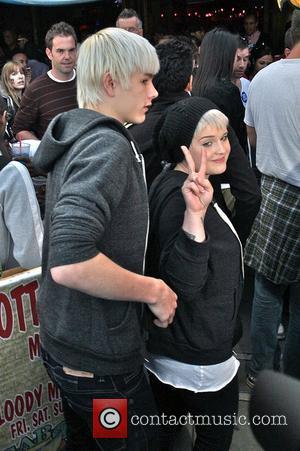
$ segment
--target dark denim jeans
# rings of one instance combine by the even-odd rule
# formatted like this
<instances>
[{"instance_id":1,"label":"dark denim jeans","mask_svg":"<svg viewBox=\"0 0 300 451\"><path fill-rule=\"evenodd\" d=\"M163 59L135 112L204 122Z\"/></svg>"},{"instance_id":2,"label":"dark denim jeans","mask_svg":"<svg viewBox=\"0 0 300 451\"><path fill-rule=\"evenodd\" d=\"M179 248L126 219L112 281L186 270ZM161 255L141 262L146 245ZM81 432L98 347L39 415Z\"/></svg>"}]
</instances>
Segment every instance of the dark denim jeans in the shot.
<instances>
[{"instance_id":1,"label":"dark denim jeans","mask_svg":"<svg viewBox=\"0 0 300 451\"><path fill-rule=\"evenodd\" d=\"M285 341L283 361L284 367L284 372L296 378L300 378L300 283L289 284L275 284L270 281L260 274L256 273L255 278L255 289L252 309L251 330L252 358L249 367L249 373L255 377L262 369L273 369L274 365L274 359L277 343L277 332L281 317L284 295L288 293L289 309L289 322Z\"/></svg>"},{"instance_id":2,"label":"dark denim jeans","mask_svg":"<svg viewBox=\"0 0 300 451\"><path fill-rule=\"evenodd\" d=\"M156 437L157 433L155 426L132 425L130 419L133 415L156 415L157 412L153 395L143 366L137 371L122 375L112 376L94 376L93 378L81 377L65 374L62 365L58 363L42 348L42 357L50 378L60 389L62 397L67 428L67 451L92 451L96 450L109 451L157 451ZM123 398L128 399L128 439L122 439L92 439L92 433L93 411L92 412L93 399L104 399L106 398L118 399Z\"/></svg>"}]
</instances>

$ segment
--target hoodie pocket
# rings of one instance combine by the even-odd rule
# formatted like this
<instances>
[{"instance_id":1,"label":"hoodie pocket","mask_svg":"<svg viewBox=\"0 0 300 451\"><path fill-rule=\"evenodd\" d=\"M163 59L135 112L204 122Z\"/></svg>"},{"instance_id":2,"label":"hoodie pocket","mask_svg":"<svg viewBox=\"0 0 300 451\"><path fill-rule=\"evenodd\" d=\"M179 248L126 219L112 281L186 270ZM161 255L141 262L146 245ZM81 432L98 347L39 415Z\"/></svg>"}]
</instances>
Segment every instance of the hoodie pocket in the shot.
<instances>
[{"instance_id":1,"label":"hoodie pocket","mask_svg":"<svg viewBox=\"0 0 300 451\"><path fill-rule=\"evenodd\" d=\"M232 336L236 314L236 297L234 291L229 295L224 295L210 296L205 306L203 305L199 306L193 318L193 325L197 325L197 340L200 346L204 349L216 349L223 345L230 340Z\"/></svg>"},{"instance_id":2,"label":"hoodie pocket","mask_svg":"<svg viewBox=\"0 0 300 451\"><path fill-rule=\"evenodd\" d=\"M139 319L137 307L134 302L129 302L127 307L126 312L122 320L117 324L113 326L108 328L108 335L109 345L111 350L113 354L128 355L139 350L142 345L141 323Z\"/></svg>"},{"instance_id":3,"label":"hoodie pocket","mask_svg":"<svg viewBox=\"0 0 300 451\"><path fill-rule=\"evenodd\" d=\"M128 302L126 308L124 304L125 310L121 318L114 322L112 320L108 328L109 332L111 333L115 333L122 329L128 321L129 316L130 317L132 309L132 303L130 302Z\"/></svg>"}]
</instances>

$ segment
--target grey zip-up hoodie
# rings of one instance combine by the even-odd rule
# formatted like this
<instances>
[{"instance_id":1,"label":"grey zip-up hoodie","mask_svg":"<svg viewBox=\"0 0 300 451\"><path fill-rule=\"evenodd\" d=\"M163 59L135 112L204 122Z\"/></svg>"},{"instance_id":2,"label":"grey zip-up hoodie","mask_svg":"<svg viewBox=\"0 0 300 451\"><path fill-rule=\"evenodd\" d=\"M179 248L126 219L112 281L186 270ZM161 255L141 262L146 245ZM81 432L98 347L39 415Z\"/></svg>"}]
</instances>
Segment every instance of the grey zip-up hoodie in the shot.
<instances>
[{"instance_id":1,"label":"grey zip-up hoodie","mask_svg":"<svg viewBox=\"0 0 300 451\"><path fill-rule=\"evenodd\" d=\"M148 224L148 211L147 194L141 159L133 144L129 133L119 122L90 110L76 109L59 115L51 122L34 158L34 165L48 173L45 224L45 234L43 247L42 280L38 298L41 342L46 351L62 364L72 368L104 375L122 374L133 370L142 364L144 348L141 323L142 303L105 300L56 284L52 279L50 271L52 267L76 263L94 258L100 251L116 263L131 271L142 274Z\"/></svg>"}]
</instances>

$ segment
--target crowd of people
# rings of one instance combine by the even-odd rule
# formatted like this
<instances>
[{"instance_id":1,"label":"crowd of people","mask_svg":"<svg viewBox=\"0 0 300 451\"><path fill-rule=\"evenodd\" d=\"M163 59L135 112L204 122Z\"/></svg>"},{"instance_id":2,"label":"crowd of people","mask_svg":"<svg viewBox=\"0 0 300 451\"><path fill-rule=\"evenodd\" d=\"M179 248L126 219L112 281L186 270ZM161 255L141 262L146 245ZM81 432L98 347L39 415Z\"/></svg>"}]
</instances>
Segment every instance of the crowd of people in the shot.
<instances>
[{"instance_id":1,"label":"crowd of people","mask_svg":"<svg viewBox=\"0 0 300 451\"><path fill-rule=\"evenodd\" d=\"M274 63L268 39L258 28L257 16L251 12L245 16L245 37L221 28L210 29L197 43L183 36L163 36L155 47L143 36L143 22L134 10L124 9L117 19L115 25L88 36L78 49L76 34L72 26L64 22L55 23L44 36L49 67L39 59L40 53L10 30L5 30L3 35L10 60L3 65L1 77L0 118L0 262L2 271L14 267L31 268L42 265L42 278L38 296L42 358L50 377L60 387L67 429L66 450L173 450L178 426L157 427L132 423L131 418L137 415L201 415L212 419L233 417L238 411L238 360L232 351L242 334L239 307L243 297L244 263L254 270L255 280L251 332L252 356L246 383L252 388L260 371L274 366L278 331L284 303L289 304L289 315L282 369L288 374L300 379L300 153L300 101L299 80L300 58L300 10L295 10L285 37L285 57ZM95 398L128 398L128 438L93 439L92 405ZM225 451L230 449L234 423L211 423L196 427L194 450ZM10 145L16 141L35 141L37 149L32 159L18 161L11 156ZM46 196L37 197L32 176L37 174L47 180Z\"/></svg>"}]
</instances>

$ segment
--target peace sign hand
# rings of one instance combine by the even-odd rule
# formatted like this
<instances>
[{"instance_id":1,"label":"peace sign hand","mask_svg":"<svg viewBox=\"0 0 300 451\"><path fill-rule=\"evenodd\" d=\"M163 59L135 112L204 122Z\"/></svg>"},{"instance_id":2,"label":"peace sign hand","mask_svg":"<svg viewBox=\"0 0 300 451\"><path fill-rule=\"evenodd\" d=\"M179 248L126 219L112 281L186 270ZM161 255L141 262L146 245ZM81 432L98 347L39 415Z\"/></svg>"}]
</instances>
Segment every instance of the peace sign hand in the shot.
<instances>
[{"instance_id":1,"label":"peace sign hand","mask_svg":"<svg viewBox=\"0 0 300 451\"><path fill-rule=\"evenodd\" d=\"M208 206L212 200L213 194L213 189L211 184L206 176L206 164L207 158L206 149L203 149L201 155L201 161L200 168L198 172L195 171L195 164L190 152L186 146L181 146L182 151L183 151L188 168L189 174L182 187L182 193L184 197L187 211L192 213L205 214Z\"/></svg>"}]
</instances>

